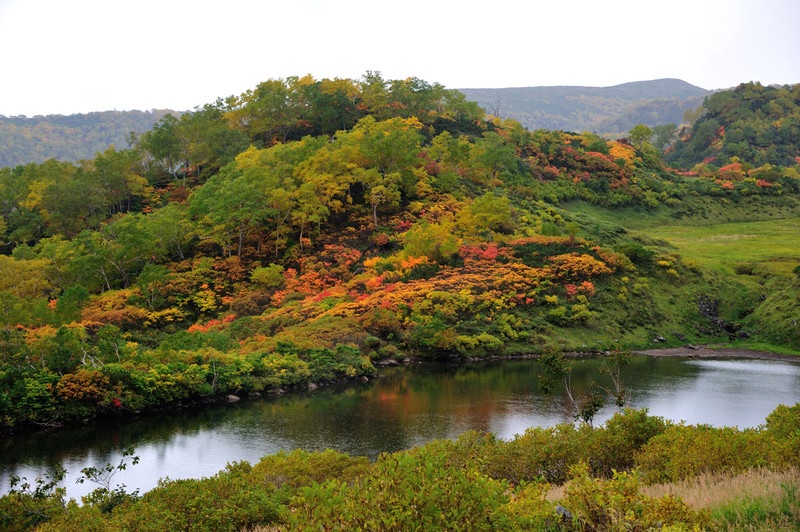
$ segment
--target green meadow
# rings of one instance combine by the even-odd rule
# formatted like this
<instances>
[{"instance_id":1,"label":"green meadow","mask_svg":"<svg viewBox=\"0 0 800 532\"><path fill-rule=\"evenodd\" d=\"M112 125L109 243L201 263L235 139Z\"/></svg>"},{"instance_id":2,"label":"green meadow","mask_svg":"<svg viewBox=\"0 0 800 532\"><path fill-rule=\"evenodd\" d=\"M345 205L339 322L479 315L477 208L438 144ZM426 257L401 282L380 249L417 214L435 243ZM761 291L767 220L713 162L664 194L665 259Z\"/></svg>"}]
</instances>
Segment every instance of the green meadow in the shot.
<instances>
[{"instance_id":1,"label":"green meadow","mask_svg":"<svg viewBox=\"0 0 800 532\"><path fill-rule=\"evenodd\" d=\"M703 226L675 225L650 228L647 232L647 237L666 241L686 258L696 260L704 266L729 273L750 274L768 273L788 276L800 262L800 217L779 220L725 223Z\"/></svg>"}]
</instances>

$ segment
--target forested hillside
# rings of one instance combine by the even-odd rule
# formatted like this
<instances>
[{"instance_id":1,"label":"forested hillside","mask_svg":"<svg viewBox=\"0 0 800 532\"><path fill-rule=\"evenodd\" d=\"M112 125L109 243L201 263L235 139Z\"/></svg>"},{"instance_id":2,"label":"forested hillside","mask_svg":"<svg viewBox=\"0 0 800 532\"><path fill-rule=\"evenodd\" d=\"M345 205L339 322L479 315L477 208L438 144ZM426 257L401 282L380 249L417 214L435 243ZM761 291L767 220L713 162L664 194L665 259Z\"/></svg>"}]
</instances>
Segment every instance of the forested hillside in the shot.
<instances>
[{"instance_id":1,"label":"forested hillside","mask_svg":"<svg viewBox=\"0 0 800 532\"><path fill-rule=\"evenodd\" d=\"M791 166L796 164L800 155L800 84L775 87L750 82L742 84L732 90L715 93L703 102L702 113L687 133L666 156L667 161L689 169L696 165L710 164L718 168L743 163L757 166L770 165Z\"/></svg>"},{"instance_id":2,"label":"forested hillside","mask_svg":"<svg viewBox=\"0 0 800 532\"><path fill-rule=\"evenodd\" d=\"M180 114L165 110L153 110L149 111L109 111L65 116L59 115L37 116L33 117L17 116L10 117L0 116L0 167L11 167L31 163L41 163L49 159L73 162L84 159L91 159L98 152L106 150L110 145L123 149L128 147L129 136L131 132L140 134L151 129L155 123L168 113Z\"/></svg>"},{"instance_id":3,"label":"forested hillside","mask_svg":"<svg viewBox=\"0 0 800 532\"><path fill-rule=\"evenodd\" d=\"M610 87L585 87L571 86L549 87L529 87L494 89L460 89L469 99L475 101L490 112L502 117L514 119L530 130L544 129L580 132L588 131L610 138L619 138L639 123L650 127L671 123L682 124L684 112L696 109L709 91L676 79L661 79L649 81L632 82Z\"/></svg>"},{"instance_id":4,"label":"forested hillside","mask_svg":"<svg viewBox=\"0 0 800 532\"><path fill-rule=\"evenodd\" d=\"M607 141L595 135L526 129L517 121L489 118L461 93L417 79L389 80L370 72L360 80L299 78L265 81L252 90L176 117L167 114L130 149L108 149L81 163L49 161L0 170L0 422L5 428L28 423L53 424L102 412L107 413L369 375L379 360L508 356L558 350L603 350L662 342L726 340L746 336L800 348L797 329L786 328L798 290L796 277L783 275L781 301L763 299L765 287L722 270L713 272L668 244L632 230L633 222L660 225L680 219L699 224L720 212L760 219L797 209L800 186L796 165L755 168L732 187L717 175L682 175L664 165L644 126L631 132L631 141ZM768 327L758 317L780 325Z\"/></svg>"}]
</instances>

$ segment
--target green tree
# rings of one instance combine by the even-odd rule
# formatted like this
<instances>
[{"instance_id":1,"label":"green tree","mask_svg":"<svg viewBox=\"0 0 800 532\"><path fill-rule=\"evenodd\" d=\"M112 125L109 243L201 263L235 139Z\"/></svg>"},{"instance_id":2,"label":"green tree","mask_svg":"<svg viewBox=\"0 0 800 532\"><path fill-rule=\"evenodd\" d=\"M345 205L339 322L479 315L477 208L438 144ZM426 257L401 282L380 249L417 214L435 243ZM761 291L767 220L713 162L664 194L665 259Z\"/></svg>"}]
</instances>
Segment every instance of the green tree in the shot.
<instances>
[{"instance_id":1,"label":"green tree","mask_svg":"<svg viewBox=\"0 0 800 532\"><path fill-rule=\"evenodd\" d=\"M197 236L196 227L189 217L189 207L184 203L172 203L147 215L146 219L151 231L159 241L169 256L181 260L185 259L188 252Z\"/></svg>"},{"instance_id":2,"label":"green tree","mask_svg":"<svg viewBox=\"0 0 800 532\"><path fill-rule=\"evenodd\" d=\"M658 149L662 151L671 144L677 137L677 133L678 129L677 125L673 123L659 125L652 128L653 136L652 137L652 144Z\"/></svg>"},{"instance_id":3,"label":"green tree","mask_svg":"<svg viewBox=\"0 0 800 532\"><path fill-rule=\"evenodd\" d=\"M391 209L399 204L401 197L401 187L406 180L415 180L415 173L411 170L416 166L421 166L421 161L418 156L421 144L421 136L419 132L422 126L419 121L413 118L408 119L394 118L380 122L369 116L360 121L352 131L340 137L351 158L351 163L358 166L352 171L356 182L360 183L365 191L365 197L370 207L375 227L378 227L377 212L380 207Z\"/></svg>"},{"instance_id":4,"label":"green tree","mask_svg":"<svg viewBox=\"0 0 800 532\"><path fill-rule=\"evenodd\" d=\"M508 144L504 138L496 132L485 132L482 137L476 140L475 147L473 151L472 163L476 168L484 171L489 180L501 179L516 173L517 163L516 150L513 145Z\"/></svg>"},{"instance_id":5,"label":"green tree","mask_svg":"<svg viewBox=\"0 0 800 532\"><path fill-rule=\"evenodd\" d=\"M87 289L80 285L73 285L69 287L58 297L55 310L62 323L67 324L80 319L80 311L89 300L90 295Z\"/></svg>"},{"instance_id":6,"label":"green tree","mask_svg":"<svg viewBox=\"0 0 800 532\"><path fill-rule=\"evenodd\" d=\"M653 135L653 131L648 127L642 124L638 124L628 132L628 139L633 146L640 150L644 147L645 143L649 143L649 141Z\"/></svg>"},{"instance_id":7,"label":"green tree","mask_svg":"<svg viewBox=\"0 0 800 532\"><path fill-rule=\"evenodd\" d=\"M169 176L174 179L178 179L178 170L180 166L182 153L181 140L178 133L178 119L171 114L167 114L152 129L140 136L138 144L145 156L144 162L146 169L152 171L157 182L163 181L164 176Z\"/></svg>"},{"instance_id":8,"label":"green tree","mask_svg":"<svg viewBox=\"0 0 800 532\"><path fill-rule=\"evenodd\" d=\"M280 288L285 282L284 271L284 267L276 264L271 264L266 267L259 267L253 270L250 276L252 282L261 288L268 289L268 290Z\"/></svg>"},{"instance_id":9,"label":"green tree","mask_svg":"<svg viewBox=\"0 0 800 532\"><path fill-rule=\"evenodd\" d=\"M473 145L466 136L460 136L456 138L447 130L433 138L428 152L430 156L439 163L443 170L456 174L459 178L464 177L464 172L467 170L473 147Z\"/></svg>"},{"instance_id":10,"label":"green tree","mask_svg":"<svg viewBox=\"0 0 800 532\"><path fill-rule=\"evenodd\" d=\"M250 143L250 138L241 130L229 127L228 123L224 120L223 102L219 100L214 104L207 104L192 111L181 115L177 130L180 138L184 162L180 174L184 179L184 187L186 175L192 174L204 180L218 172L220 168L233 161L237 155L246 149Z\"/></svg>"},{"instance_id":11,"label":"green tree","mask_svg":"<svg viewBox=\"0 0 800 532\"><path fill-rule=\"evenodd\" d=\"M90 178L96 187L100 189L102 196L101 201L109 215L130 211L134 198L145 196L149 191L147 180L133 172L133 166L137 156L136 152L132 150L118 151L112 145L105 152L96 154L95 158L88 165L90 172Z\"/></svg>"},{"instance_id":12,"label":"green tree","mask_svg":"<svg viewBox=\"0 0 800 532\"><path fill-rule=\"evenodd\" d=\"M120 216L102 227L99 231L84 231L73 240L76 252L72 268L78 272L78 276L93 278L103 289L110 290L121 283L122 287L127 288L135 276L148 262L160 260L165 254L163 243L153 233L145 215L134 213L130 213Z\"/></svg>"},{"instance_id":13,"label":"green tree","mask_svg":"<svg viewBox=\"0 0 800 532\"><path fill-rule=\"evenodd\" d=\"M265 199L259 189L259 183L250 178L242 176L242 172L237 168L236 163L231 163L222 169L220 173L210 178L203 186L196 189L189 200L191 213L196 216L200 216L199 230L206 233L210 238L221 246L224 255L233 256L235 248L240 256L246 234L250 228L254 226L263 207Z\"/></svg>"},{"instance_id":14,"label":"green tree","mask_svg":"<svg viewBox=\"0 0 800 532\"><path fill-rule=\"evenodd\" d=\"M455 223L451 216L434 223L423 221L416 224L403 235L404 244L403 249L405 255L411 257L427 257L432 260L441 263L445 262L458 252L461 242L456 236L456 230Z\"/></svg>"},{"instance_id":15,"label":"green tree","mask_svg":"<svg viewBox=\"0 0 800 532\"><path fill-rule=\"evenodd\" d=\"M279 79L272 79L258 84L256 88L241 95L228 100L228 109L224 115L229 124L247 133L251 139L258 140L263 144L270 145L276 140L284 142L288 140L290 132L298 126L299 112L298 104L292 92L292 85L298 78L288 78L287 80Z\"/></svg>"},{"instance_id":16,"label":"green tree","mask_svg":"<svg viewBox=\"0 0 800 532\"><path fill-rule=\"evenodd\" d=\"M167 268L161 265L149 263L145 265L139 274L136 280L136 286L141 294L145 304L151 311L161 307L165 301L164 296L166 287L172 277Z\"/></svg>"},{"instance_id":17,"label":"green tree","mask_svg":"<svg viewBox=\"0 0 800 532\"><path fill-rule=\"evenodd\" d=\"M52 266L51 260L43 259L19 260L13 257L0 255L0 292L9 292L17 299L31 299L45 297L54 287L49 276L49 271Z\"/></svg>"},{"instance_id":18,"label":"green tree","mask_svg":"<svg viewBox=\"0 0 800 532\"><path fill-rule=\"evenodd\" d=\"M508 233L512 231L514 226L513 212L508 198L504 196L498 196L493 192L489 192L475 199L462 210L458 217L458 227L462 234L472 239L485 239L492 240L495 233Z\"/></svg>"}]
</instances>

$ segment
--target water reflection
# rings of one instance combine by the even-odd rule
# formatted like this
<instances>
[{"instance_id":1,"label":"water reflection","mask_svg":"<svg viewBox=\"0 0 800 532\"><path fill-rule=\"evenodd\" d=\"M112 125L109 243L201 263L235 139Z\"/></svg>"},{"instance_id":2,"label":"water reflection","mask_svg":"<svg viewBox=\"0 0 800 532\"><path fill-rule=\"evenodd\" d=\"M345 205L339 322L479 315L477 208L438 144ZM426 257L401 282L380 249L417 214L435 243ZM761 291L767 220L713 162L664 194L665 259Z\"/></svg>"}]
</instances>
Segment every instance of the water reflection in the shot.
<instances>
[{"instance_id":1,"label":"water reflection","mask_svg":"<svg viewBox=\"0 0 800 532\"><path fill-rule=\"evenodd\" d=\"M656 386L634 387L633 407L647 407L652 414L666 417L677 421L683 420L691 424L707 423L716 426L754 427L763 424L766 416L779 404L794 404L800 400L800 365L774 361L746 360L689 360L681 362L687 369L686 373L665 378Z\"/></svg>"},{"instance_id":2,"label":"water reflection","mask_svg":"<svg viewBox=\"0 0 800 532\"><path fill-rule=\"evenodd\" d=\"M135 443L141 462L115 478L130 488L151 489L161 477L181 478L211 476L232 461L253 461L283 449L320 450L330 448L375 459L379 454L408 448L436 438L450 438L470 429L488 431L508 439L532 426L552 426L567 419L556 398L543 395L538 388L539 364L524 360L461 365L429 364L387 370L381 378L356 387L323 389L276 398L265 398L187 411L166 411L123 422L114 421L50 433L0 438L0 494L8 491L7 477L12 474L35 478L49 466L61 462L71 473L65 484L72 498L87 493L93 486L73 483L81 468L119 460L116 449ZM632 407L647 408L652 414L696 424L758 426L778 404L794 404L800 400L800 365L778 362L739 360L706 360L636 357L625 371L626 385L632 392ZM579 394L591 379L600 380L598 359L576 360L572 381ZM613 415L614 409L608 406L598 414L599 423Z\"/></svg>"}]
</instances>

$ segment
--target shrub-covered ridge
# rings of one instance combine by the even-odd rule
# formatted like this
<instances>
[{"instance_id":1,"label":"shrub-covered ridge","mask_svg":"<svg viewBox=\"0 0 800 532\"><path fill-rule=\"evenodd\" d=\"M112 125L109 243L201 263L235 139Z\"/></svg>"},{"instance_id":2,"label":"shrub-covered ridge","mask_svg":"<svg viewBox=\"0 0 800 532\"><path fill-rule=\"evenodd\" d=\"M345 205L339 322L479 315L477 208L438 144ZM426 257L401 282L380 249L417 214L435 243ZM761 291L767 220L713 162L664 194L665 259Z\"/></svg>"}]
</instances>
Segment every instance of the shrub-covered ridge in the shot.
<instances>
[{"instance_id":1,"label":"shrub-covered ridge","mask_svg":"<svg viewBox=\"0 0 800 532\"><path fill-rule=\"evenodd\" d=\"M780 334L767 321L790 322L785 307L797 294L797 284L788 280L756 286L724 272L711 272L666 243L627 230L623 210L654 220L733 216L740 204L789 210L796 204L800 181L795 166L748 166L743 162L684 175L663 165L660 152L641 135L612 142L590 134L525 129L518 123L489 116L458 93L417 79L388 80L370 72L360 80L293 78L263 82L255 89L175 117L165 116L129 150L109 149L80 164L50 161L0 171L0 428L58 424L90 416L371 375L374 360L409 356L468 358L540 353L549 348L605 351L609 346L640 347L657 338L694 342L732 339L746 322L746 334L800 348L795 337ZM700 313L699 301L714 300L723 317ZM780 295L764 299L766 286L781 286ZM577 213L567 205L588 205L595 213Z\"/></svg>"}]
</instances>

